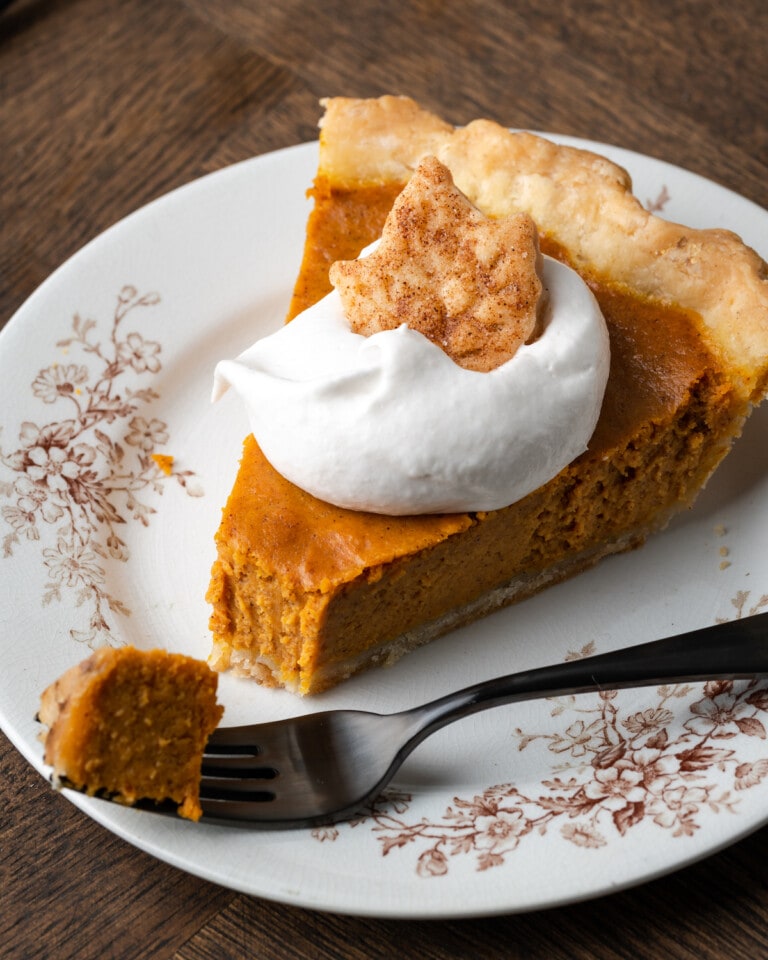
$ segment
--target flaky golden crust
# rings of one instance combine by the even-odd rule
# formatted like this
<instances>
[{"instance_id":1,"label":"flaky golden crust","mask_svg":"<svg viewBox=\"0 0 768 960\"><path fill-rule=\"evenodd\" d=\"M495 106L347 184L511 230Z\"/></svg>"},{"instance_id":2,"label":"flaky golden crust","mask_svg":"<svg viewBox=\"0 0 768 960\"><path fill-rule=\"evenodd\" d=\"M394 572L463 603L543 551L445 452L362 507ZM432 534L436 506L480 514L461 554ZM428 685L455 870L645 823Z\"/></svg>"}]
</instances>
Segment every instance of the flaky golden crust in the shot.
<instances>
[{"instance_id":1,"label":"flaky golden crust","mask_svg":"<svg viewBox=\"0 0 768 960\"><path fill-rule=\"evenodd\" d=\"M543 290L537 227L526 212L503 218L488 218L476 209L454 185L449 169L434 157L426 156L397 198L383 228L378 249L361 259L332 263L329 278L337 290L352 331L368 336L378 331L396 329L403 323L427 337L463 368L486 372L503 364L536 333Z\"/></svg>"},{"instance_id":2,"label":"flaky golden crust","mask_svg":"<svg viewBox=\"0 0 768 960\"><path fill-rule=\"evenodd\" d=\"M434 153L451 171L457 185L478 208L490 216L507 216L523 210L534 218L542 234L559 243L577 269L650 298L684 307L701 317L701 335L723 363L743 399L751 404L762 398L768 384L768 266L733 233L723 230L698 230L666 221L648 212L632 194L630 177L622 168L590 152L556 144L529 133L514 133L486 119L455 129L405 97L387 96L374 100L335 98L322 101L326 112L321 124L319 172L333 183L406 182L423 156Z\"/></svg>"}]
</instances>

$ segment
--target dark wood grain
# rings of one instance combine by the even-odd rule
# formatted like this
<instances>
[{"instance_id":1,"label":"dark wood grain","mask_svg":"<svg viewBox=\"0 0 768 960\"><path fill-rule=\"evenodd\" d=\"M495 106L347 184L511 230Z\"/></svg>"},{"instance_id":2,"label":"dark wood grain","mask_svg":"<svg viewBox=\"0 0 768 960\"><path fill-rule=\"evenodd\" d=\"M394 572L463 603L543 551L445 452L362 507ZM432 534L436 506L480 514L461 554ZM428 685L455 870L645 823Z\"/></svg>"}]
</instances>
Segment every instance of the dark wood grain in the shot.
<instances>
[{"instance_id":1,"label":"dark wood grain","mask_svg":"<svg viewBox=\"0 0 768 960\"><path fill-rule=\"evenodd\" d=\"M16 0L0 16L0 322L5 322L51 271L102 230L142 204L202 174L261 152L314 138L320 96L408 93L457 123L483 114L512 126L563 132L621 145L680 164L768 207L768 5L762 0L625 0L620 5L607 0L416 0L406 3L282 0ZM600 900L528 915L450 922L388 921L320 914L240 895L188 876L142 853L83 816L32 770L4 737L0 739L0 955L11 958L140 957L184 960L370 958L591 958L751 958L768 956L768 829L669 877Z\"/></svg>"}]
</instances>

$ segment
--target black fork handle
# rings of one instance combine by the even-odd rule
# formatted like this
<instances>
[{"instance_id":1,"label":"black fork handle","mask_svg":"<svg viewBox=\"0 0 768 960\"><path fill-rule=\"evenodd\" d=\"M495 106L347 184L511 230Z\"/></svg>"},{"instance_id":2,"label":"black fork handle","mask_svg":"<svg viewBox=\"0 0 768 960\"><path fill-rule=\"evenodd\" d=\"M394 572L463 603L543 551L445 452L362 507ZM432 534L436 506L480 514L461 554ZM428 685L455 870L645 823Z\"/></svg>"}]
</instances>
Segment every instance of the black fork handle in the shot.
<instances>
[{"instance_id":1,"label":"black fork handle","mask_svg":"<svg viewBox=\"0 0 768 960\"><path fill-rule=\"evenodd\" d=\"M414 720L414 733L410 748L431 734L454 721L470 714L497 706L535 698L674 683L768 677L768 612L611 652L508 675L468 687L400 714Z\"/></svg>"}]
</instances>

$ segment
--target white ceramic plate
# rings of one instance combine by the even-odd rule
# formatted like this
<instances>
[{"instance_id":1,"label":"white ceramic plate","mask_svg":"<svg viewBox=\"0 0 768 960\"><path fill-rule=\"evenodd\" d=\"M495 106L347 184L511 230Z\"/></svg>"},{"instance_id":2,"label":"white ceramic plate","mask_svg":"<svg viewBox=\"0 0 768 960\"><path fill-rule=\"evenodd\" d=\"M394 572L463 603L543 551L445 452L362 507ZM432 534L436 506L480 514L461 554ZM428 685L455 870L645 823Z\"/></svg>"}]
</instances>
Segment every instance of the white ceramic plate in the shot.
<instances>
[{"instance_id":1,"label":"white ceramic plate","mask_svg":"<svg viewBox=\"0 0 768 960\"><path fill-rule=\"evenodd\" d=\"M144 208L100 236L52 275L12 319L0 336L2 565L0 707L2 727L28 760L45 775L35 715L41 690L99 643L163 646L202 657L208 655L206 588L219 512L233 479L247 422L234 399L208 404L213 365L281 323L300 257L317 147L308 144L257 158L202 179ZM569 902L635 884L702 857L754 830L768 818L768 691L740 683L638 691L506 707L469 718L429 739L407 761L388 795L362 820L327 829L268 833L172 820L68 793L80 809L126 840L177 867L240 891L306 907L389 917L451 917L519 911ZM694 508L640 551L605 562L595 570L414 653L389 670L374 671L308 703L224 675L220 688L229 724L283 717L295 712L338 707L392 711L505 672L635 643L762 609L768 605L768 562L765 551L768 496L768 411L754 414L743 438ZM596 146L631 170L640 199L683 223L733 227L764 254L768 214L739 196L670 165L618 149ZM158 470L153 452L174 456L170 477Z\"/></svg>"}]
</instances>

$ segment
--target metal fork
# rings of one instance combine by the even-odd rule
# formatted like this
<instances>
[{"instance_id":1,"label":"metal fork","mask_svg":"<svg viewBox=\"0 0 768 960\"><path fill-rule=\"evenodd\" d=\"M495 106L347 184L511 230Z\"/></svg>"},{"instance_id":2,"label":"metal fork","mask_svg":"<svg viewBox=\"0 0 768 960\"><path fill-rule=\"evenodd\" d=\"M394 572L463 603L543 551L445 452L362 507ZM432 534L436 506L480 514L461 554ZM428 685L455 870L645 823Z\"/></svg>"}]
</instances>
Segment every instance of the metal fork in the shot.
<instances>
[{"instance_id":1,"label":"metal fork","mask_svg":"<svg viewBox=\"0 0 768 960\"><path fill-rule=\"evenodd\" d=\"M426 704L394 714L346 710L327 711L275 722L217 729L209 740L202 765L201 802L205 817L272 828L314 826L349 818L362 811L377 797L415 747L434 732L473 713L512 702L570 694L684 682L768 677L768 614L761 614L625 649L517 673L471 686Z\"/></svg>"}]
</instances>

